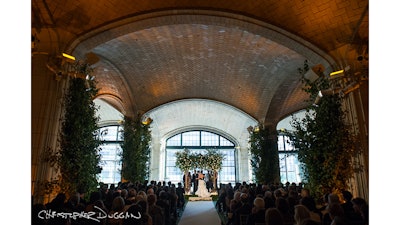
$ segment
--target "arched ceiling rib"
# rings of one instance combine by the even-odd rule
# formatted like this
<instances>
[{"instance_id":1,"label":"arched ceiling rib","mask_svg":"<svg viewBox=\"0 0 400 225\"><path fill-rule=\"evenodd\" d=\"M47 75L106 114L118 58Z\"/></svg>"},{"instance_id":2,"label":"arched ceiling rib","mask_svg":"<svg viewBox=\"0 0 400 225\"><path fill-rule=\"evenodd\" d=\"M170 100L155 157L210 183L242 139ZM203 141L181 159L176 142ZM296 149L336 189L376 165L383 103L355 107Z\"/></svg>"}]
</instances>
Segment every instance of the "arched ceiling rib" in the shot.
<instances>
[{"instance_id":1,"label":"arched ceiling rib","mask_svg":"<svg viewBox=\"0 0 400 225\"><path fill-rule=\"evenodd\" d=\"M96 63L96 75L101 96L109 96L108 101L121 112L130 115L136 112L145 112L163 104L182 99L199 98L219 101L236 107L262 122L274 124L285 116L304 107L304 94L301 90L297 68L302 66L305 59L309 60L311 64L323 64L328 70L349 65L356 67L361 64L356 59L359 54L368 54L368 12L368 1L362 0L349 1L345 0L325 1L257 0L252 2L223 0L219 1L166 0L160 1L76 1L72 4L61 0L45 1L33 0L32 5L32 29L41 41L37 51L52 51L43 48L53 47L54 39L53 35L46 40L46 33L56 33L58 42L56 49L73 53L79 58L84 58L85 54L92 52L99 56L100 62Z\"/></svg>"},{"instance_id":2,"label":"arched ceiling rib","mask_svg":"<svg viewBox=\"0 0 400 225\"><path fill-rule=\"evenodd\" d=\"M309 48L298 41L293 40L294 36L285 36L280 29L272 30L273 26L257 24L226 17L203 15L186 15L167 15L163 17L150 18L151 22L143 20L134 24L125 24L124 29L120 27L103 32L101 38L93 37L85 40L82 44L77 46L76 52L85 53L89 50L109 62L116 68L130 91L132 99L125 98L126 108L141 112L145 112L155 107L175 100L197 98L214 100L226 103L243 110L259 121L263 122L268 113L290 113L285 109L296 110L304 106L303 101L289 101L294 97L298 100L299 96L292 96L293 90L297 88L300 78L296 68L301 66L305 60L310 58L329 67L329 63L313 50L319 50L313 46ZM103 79L100 85L100 90L114 88L116 93L120 90L113 79ZM105 64L103 69L112 72L115 68L108 68ZM275 123L279 115L271 115ZM282 108L283 102L279 100L285 101L286 107ZM280 107L278 111L269 109ZM98 40L110 40L103 43ZM135 101L135 106L128 104ZM303 42L309 46L309 42ZM86 48L92 46L91 50Z\"/></svg>"}]
</instances>

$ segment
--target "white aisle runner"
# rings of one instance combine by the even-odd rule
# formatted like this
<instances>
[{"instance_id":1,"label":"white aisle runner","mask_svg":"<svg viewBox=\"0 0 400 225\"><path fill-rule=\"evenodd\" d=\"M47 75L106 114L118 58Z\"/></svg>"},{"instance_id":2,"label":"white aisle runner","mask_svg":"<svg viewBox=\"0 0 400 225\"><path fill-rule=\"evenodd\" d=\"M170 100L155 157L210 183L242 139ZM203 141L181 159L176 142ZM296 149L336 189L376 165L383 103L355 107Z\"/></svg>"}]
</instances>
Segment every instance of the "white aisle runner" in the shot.
<instances>
[{"instance_id":1,"label":"white aisle runner","mask_svg":"<svg viewBox=\"0 0 400 225\"><path fill-rule=\"evenodd\" d=\"M212 201L189 201L186 206L184 210L181 218L178 225L221 225L221 221Z\"/></svg>"}]
</instances>

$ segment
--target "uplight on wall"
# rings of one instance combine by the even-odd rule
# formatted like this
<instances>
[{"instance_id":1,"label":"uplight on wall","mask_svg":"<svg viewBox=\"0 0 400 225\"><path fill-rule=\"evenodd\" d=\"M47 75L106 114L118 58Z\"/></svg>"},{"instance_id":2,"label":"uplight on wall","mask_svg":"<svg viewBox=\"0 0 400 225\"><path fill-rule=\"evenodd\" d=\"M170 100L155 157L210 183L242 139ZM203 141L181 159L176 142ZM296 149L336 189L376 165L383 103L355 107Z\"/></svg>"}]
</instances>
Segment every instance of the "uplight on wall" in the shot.
<instances>
[{"instance_id":1,"label":"uplight on wall","mask_svg":"<svg viewBox=\"0 0 400 225\"><path fill-rule=\"evenodd\" d=\"M314 101L313 105L318 105L321 100L321 99L323 96L322 92L320 91L319 91Z\"/></svg>"},{"instance_id":2,"label":"uplight on wall","mask_svg":"<svg viewBox=\"0 0 400 225\"><path fill-rule=\"evenodd\" d=\"M341 74L345 71L343 70L339 70L337 71L332 72L331 71L330 76L339 75L337 74Z\"/></svg>"},{"instance_id":3,"label":"uplight on wall","mask_svg":"<svg viewBox=\"0 0 400 225\"><path fill-rule=\"evenodd\" d=\"M330 73L330 79L333 79L341 77L345 75L346 74L344 73L350 69L350 66L346 66L345 68L340 70L334 71Z\"/></svg>"},{"instance_id":4,"label":"uplight on wall","mask_svg":"<svg viewBox=\"0 0 400 225\"><path fill-rule=\"evenodd\" d=\"M62 56L73 61L75 61L76 58L74 56L64 53L62 53Z\"/></svg>"}]
</instances>

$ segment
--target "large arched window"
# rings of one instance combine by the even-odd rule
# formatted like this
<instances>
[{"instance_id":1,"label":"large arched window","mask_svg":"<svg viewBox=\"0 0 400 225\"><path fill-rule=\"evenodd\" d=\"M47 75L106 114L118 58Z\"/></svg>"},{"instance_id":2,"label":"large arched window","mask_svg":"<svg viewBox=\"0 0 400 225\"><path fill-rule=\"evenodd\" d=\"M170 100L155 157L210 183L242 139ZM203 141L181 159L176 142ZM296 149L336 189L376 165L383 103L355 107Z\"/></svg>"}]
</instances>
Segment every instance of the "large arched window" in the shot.
<instances>
[{"instance_id":1,"label":"large arched window","mask_svg":"<svg viewBox=\"0 0 400 225\"><path fill-rule=\"evenodd\" d=\"M291 182L297 183L301 182L300 172L301 174L300 165L297 155L297 152L294 147L290 142L289 137L283 134L279 134L278 137L278 148L280 164L280 172L281 182L284 183L288 182L293 183Z\"/></svg>"},{"instance_id":2,"label":"large arched window","mask_svg":"<svg viewBox=\"0 0 400 225\"><path fill-rule=\"evenodd\" d=\"M206 131L188 131L173 136L166 140L166 158L165 179L174 183L183 182L183 172L176 167L176 159L175 154L177 151L181 151L186 148L195 153L205 153L207 148L217 149L223 153L225 157L224 158L221 170L218 177L218 183L235 183L236 177L235 144L230 140L218 134Z\"/></svg>"},{"instance_id":3,"label":"large arched window","mask_svg":"<svg viewBox=\"0 0 400 225\"><path fill-rule=\"evenodd\" d=\"M100 128L99 131L100 138L103 142L101 146L100 156L101 154L100 165L103 168L99 177L99 181L108 184L116 184L121 181L121 160L120 154L122 150L120 146L123 140L122 133L121 134L122 127L117 125L113 126L109 126Z\"/></svg>"}]
</instances>

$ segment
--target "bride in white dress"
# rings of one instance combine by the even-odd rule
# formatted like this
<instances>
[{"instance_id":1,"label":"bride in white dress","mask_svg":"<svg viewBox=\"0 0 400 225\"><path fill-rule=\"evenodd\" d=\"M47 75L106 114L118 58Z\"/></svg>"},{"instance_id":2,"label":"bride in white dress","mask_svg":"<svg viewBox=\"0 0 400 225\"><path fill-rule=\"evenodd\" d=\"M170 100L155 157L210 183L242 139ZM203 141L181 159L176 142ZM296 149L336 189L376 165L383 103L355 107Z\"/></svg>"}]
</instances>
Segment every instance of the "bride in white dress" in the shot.
<instances>
[{"instance_id":1,"label":"bride in white dress","mask_svg":"<svg viewBox=\"0 0 400 225\"><path fill-rule=\"evenodd\" d=\"M211 195L211 193L209 193L204 180L204 176L200 178L200 175L199 177L198 184L198 188L196 192L195 191L195 195L197 195L197 196L202 198L206 197L210 197Z\"/></svg>"}]
</instances>

